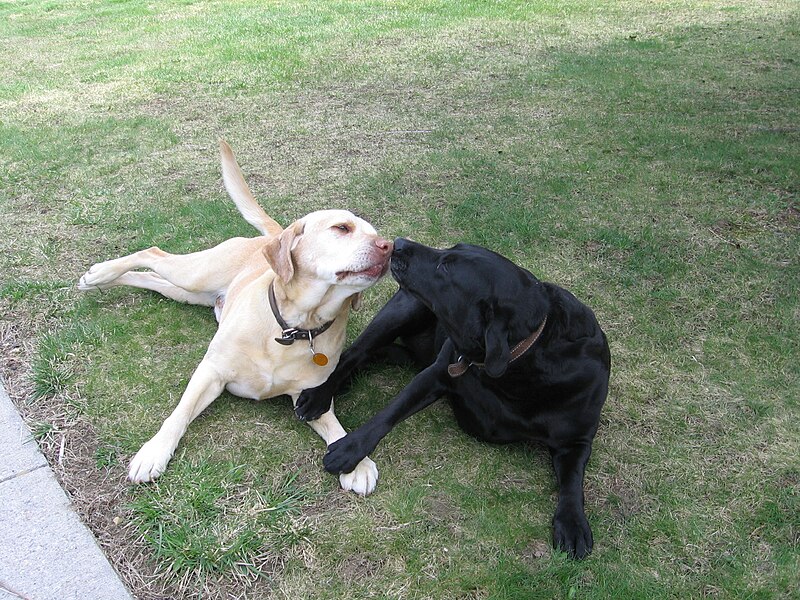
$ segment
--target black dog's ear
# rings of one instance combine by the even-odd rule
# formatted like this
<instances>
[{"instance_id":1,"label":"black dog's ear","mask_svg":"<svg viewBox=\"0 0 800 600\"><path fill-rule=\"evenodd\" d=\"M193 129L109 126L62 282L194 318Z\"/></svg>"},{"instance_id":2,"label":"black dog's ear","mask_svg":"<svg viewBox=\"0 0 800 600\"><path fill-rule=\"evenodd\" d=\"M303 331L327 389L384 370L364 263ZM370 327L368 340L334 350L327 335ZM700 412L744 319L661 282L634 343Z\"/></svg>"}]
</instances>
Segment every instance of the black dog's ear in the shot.
<instances>
[{"instance_id":1,"label":"black dog's ear","mask_svg":"<svg viewBox=\"0 0 800 600\"><path fill-rule=\"evenodd\" d=\"M490 309L487 315L487 327L485 333L485 342L486 354L484 362L484 367L486 372L490 377L497 378L502 376L505 372L510 361L510 350L508 342L508 333L504 324L494 316L494 311Z\"/></svg>"}]
</instances>

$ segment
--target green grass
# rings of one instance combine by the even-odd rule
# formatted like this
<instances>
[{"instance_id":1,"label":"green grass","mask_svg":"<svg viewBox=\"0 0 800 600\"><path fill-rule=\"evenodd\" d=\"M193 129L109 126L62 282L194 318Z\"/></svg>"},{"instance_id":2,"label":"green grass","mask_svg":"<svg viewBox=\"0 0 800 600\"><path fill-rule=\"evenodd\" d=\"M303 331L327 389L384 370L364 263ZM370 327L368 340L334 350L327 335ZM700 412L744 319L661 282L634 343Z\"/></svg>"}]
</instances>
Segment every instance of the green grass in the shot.
<instances>
[{"instance_id":1,"label":"green grass","mask_svg":"<svg viewBox=\"0 0 800 600\"><path fill-rule=\"evenodd\" d=\"M136 515L134 523L143 538L154 550L160 569L174 577L184 577L188 574L196 581L219 575L231 575L246 578L269 577L266 567L277 561L294 546L306 541L307 531L296 517L305 498L302 490L294 485L297 474L292 474L272 489L265 487L263 482L246 477L245 466L187 461L177 470L186 469L186 475L151 485L133 501L132 507Z\"/></svg>"},{"instance_id":2,"label":"green grass","mask_svg":"<svg viewBox=\"0 0 800 600\"><path fill-rule=\"evenodd\" d=\"M297 598L788 598L800 587L800 458L800 263L800 9L795 1L549 1L263 2L44 2L0 2L0 211L1 350L11 366L24 354L23 368L3 367L3 377L46 449L83 434L58 467L63 480L96 489L120 497L120 525L81 509L138 596ZM318 207L347 207L372 221L385 236L407 235L439 247L466 240L502 252L539 276L564 285L594 308L612 343L613 383L587 473L586 502L597 545L590 559L576 563L550 550L550 525L556 492L548 456L537 446L492 447L463 435L443 403L398 426L373 454L382 474L377 492L366 500L339 492L336 479L323 473L321 440L293 416L287 398L259 403L224 395L192 425L164 476L151 486L121 484L129 458L172 410L216 327L211 312L129 289L79 295L74 282L93 263L155 244L174 253L200 249L236 235L253 235L222 190L215 146L219 136L229 140L260 203L284 224ZM345 427L356 427L387 402L413 374L398 368L374 368L336 402ZM370 291L348 330L352 340L394 289L389 280Z\"/></svg>"}]
</instances>

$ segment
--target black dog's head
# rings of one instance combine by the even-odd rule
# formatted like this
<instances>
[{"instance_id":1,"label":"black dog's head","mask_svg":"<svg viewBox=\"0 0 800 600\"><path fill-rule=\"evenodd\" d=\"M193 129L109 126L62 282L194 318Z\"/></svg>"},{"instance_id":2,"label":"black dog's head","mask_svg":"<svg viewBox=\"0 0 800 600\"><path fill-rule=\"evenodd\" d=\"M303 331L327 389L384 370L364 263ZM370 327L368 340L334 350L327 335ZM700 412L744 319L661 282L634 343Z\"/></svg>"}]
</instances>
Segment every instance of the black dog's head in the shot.
<instances>
[{"instance_id":1,"label":"black dog's head","mask_svg":"<svg viewBox=\"0 0 800 600\"><path fill-rule=\"evenodd\" d=\"M443 250L428 247L399 237L395 242L391 262L392 275L404 289L412 294L433 311L458 350L471 361L484 364L485 372L493 378L504 375L510 361L510 347L529 335L548 313L548 301L540 283L533 275L500 255L481 247L463 244Z\"/></svg>"}]
</instances>

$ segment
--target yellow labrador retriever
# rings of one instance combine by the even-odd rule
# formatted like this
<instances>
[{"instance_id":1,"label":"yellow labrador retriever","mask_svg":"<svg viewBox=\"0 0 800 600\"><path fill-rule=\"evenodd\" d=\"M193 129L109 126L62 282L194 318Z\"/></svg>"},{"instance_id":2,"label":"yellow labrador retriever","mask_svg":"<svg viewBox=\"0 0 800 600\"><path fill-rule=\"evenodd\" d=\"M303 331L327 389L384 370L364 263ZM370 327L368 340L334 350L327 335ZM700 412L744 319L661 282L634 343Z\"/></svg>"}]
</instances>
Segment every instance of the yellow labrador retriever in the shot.
<instances>
[{"instance_id":1,"label":"yellow labrador retriever","mask_svg":"<svg viewBox=\"0 0 800 600\"><path fill-rule=\"evenodd\" d=\"M360 293L386 274L393 244L379 236L369 223L344 210L324 210L311 213L284 229L255 202L229 146L222 140L220 144L224 185L245 219L264 235L253 238L233 238L207 250L186 255L171 255L155 247L94 265L79 281L79 290L92 290L124 285L153 290L177 301L213 307L220 326L176 407L155 436L143 445L130 464L129 479L134 482L148 482L161 475L190 423L225 390L245 398L262 399L289 394L295 403L303 390L321 385L337 365L343 345L349 309L358 305ZM373 461L365 457L354 471L340 476L341 487L365 496L374 490L379 473ZM328 445L346 435L332 409L310 424Z\"/></svg>"}]
</instances>

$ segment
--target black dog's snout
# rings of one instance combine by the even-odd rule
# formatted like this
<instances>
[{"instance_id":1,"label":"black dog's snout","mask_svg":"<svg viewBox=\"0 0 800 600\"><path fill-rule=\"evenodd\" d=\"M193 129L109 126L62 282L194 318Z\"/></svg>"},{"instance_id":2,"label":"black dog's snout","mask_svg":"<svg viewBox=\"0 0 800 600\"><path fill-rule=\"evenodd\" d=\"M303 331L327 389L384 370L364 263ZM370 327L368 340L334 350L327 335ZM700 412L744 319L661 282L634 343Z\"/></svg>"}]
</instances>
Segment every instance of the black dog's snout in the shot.
<instances>
[{"instance_id":1,"label":"black dog's snout","mask_svg":"<svg viewBox=\"0 0 800 600\"><path fill-rule=\"evenodd\" d=\"M407 267L407 259L411 242L404 238L395 238L390 266L393 277L400 283L402 276L406 273Z\"/></svg>"},{"instance_id":2,"label":"black dog's snout","mask_svg":"<svg viewBox=\"0 0 800 600\"><path fill-rule=\"evenodd\" d=\"M398 255L402 254L408 250L410 243L408 239L402 238L396 238L394 242L394 247L393 254Z\"/></svg>"}]
</instances>

